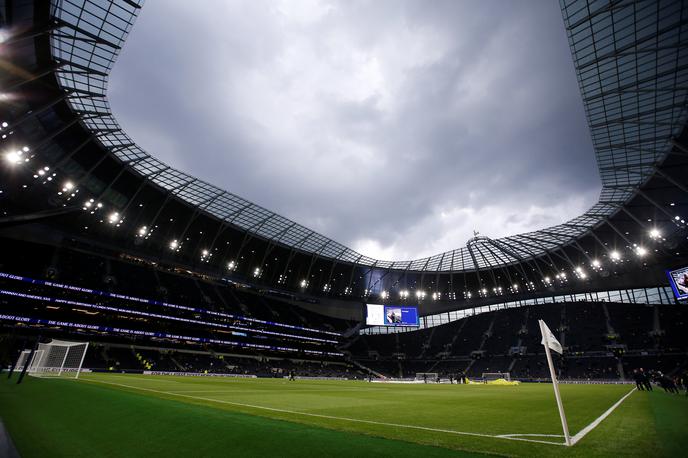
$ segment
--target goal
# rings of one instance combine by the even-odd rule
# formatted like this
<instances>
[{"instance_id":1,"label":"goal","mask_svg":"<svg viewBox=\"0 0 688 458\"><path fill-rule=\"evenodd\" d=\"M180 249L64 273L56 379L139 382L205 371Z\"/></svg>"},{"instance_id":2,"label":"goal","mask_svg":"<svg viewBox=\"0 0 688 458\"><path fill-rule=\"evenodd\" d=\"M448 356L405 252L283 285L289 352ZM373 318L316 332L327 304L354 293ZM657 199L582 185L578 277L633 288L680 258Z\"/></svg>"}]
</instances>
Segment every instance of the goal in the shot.
<instances>
[{"instance_id":1,"label":"goal","mask_svg":"<svg viewBox=\"0 0 688 458\"><path fill-rule=\"evenodd\" d=\"M510 374L509 372L487 372L482 374L482 379L487 382L502 379L507 381L511 381Z\"/></svg>"},{"instance_id":2,"label":"goal","mask_svg":"<svg viewBox=\"0 0 688 458\"><path fill-rule=\"evenodd\" d=\"M26 372L35 376L62 376L78 378L82 368L83 363L88 347L88 342L73 342L57 340L53 339L50 343L40 343L30 360L31 350L23 350L17 361L16 370L22 370L26 365Z\"/></svg>"},{"instance_id":3,"label":"goal","mask_svg":"<svg viewBox=\"0 0 688 458\"><path fill-rule=\"evenodd\" d=\"M436 382L436 381L438 377L438 373L416 373L415 380L418 381Z\"/></svg>"}]
</instances>

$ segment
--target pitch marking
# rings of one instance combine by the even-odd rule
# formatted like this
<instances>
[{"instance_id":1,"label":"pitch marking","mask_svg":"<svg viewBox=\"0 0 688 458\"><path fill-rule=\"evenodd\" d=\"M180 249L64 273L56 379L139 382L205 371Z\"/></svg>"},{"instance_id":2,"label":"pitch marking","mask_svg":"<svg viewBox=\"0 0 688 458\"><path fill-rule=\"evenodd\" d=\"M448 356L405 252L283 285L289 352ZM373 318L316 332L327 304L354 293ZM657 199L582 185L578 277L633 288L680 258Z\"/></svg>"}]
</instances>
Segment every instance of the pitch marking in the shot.
<instances>
[{"instance_id":1,"label":"pitch marking","mask_svg":"<svg viewBox=\"0 0 688 458\"><path fill-rule=\"evenodd\" d=\"M579 441L586 435L595 428L605 419L624 401L636 390L635 386L634 388L620 399L599 417L592 422L575 435L571 437L571 444L574 445Z\"/></svg>"},{"instance_id":2,"label":"pitch marking","mask_svg":"<svg viewBox=\"0 0 688 458\"><path fill-rule=\"evenodd\" d=\"M533 439L529 439L518 437L514 437L507 435L493 435L470 432L465 432L412 425L399 424L343 417L331 416L327 415L296 411L242 403L235 402L182 394L129 385L98 380L81 379L77 379L78 381L91 382L119 386L136 390L146 391L171 396L182 397L192 399L256 409L289 414L328 419L360 423L411 429L467 436L494 438L507 440L520 441L539 443L550 445L564 446L564 443Z\"/></svg>"}]
</instances>

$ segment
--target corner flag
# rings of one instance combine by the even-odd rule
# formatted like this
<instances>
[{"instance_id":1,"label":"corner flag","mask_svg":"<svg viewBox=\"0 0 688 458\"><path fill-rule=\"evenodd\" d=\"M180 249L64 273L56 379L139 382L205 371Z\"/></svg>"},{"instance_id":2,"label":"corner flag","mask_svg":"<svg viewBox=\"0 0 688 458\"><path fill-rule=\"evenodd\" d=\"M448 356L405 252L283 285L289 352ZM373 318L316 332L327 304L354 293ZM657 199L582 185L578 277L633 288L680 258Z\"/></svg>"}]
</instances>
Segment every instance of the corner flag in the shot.
<instances>
[{"instance_id":1,"label":"corner flag","mask_svg":"<svg viewBox=\"0 0 688 458\"><path fill-rule=\"evenodd\" d=\"M559 412L566 445L571 446L571 440L568 428L567 420L565 414L563 405L559 391L558 383L550 351L550 348L560 354L564 352L561 344L555 337L543 320L539 320L539 323L542 336L542 340L541 342L544 346L549 368L556 400Z\"/></svg>"},{"instance_id":2,"label":"corner flag","mask_svg":"<svg viewBox=\"0 0 688 458\"><path fill-rule=\"evenodd\" d=\"M542 328L541 327L542 335L542 339L541 344L547 346L554 351L560 354L563 354L563 349L560 343L555 337L543 320L539 320L541 324Z\"/></svg>"}]
</instances>

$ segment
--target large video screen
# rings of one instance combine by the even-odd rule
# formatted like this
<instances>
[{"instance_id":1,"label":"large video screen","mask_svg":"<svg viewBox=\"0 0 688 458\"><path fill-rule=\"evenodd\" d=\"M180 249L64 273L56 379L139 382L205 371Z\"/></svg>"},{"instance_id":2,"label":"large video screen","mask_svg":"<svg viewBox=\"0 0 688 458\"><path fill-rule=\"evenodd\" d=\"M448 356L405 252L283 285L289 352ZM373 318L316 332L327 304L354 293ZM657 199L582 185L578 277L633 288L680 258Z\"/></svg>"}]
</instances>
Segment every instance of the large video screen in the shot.
<instances>
[{"instance_id":1,"label":"large video screen","mask_svg":"<svg viewBox=\"0 0 688 458\"><path fill-rule=\"evenodd\" d=\"M684 267L676 270L667 271L671 286L677 299L688 299L688 267Z\"/></svg>"},{"instance_id":2,"label":"large video screen","mask_svg":"<svg viewBox=\"0 0 688 458\"><path fill-rule=\"evenodd\" d=\"M389 305L375 304L366 304L367 308L366 324L378 326L419 326L419 319L417 307Z\"/></svg>"}]
</instances>

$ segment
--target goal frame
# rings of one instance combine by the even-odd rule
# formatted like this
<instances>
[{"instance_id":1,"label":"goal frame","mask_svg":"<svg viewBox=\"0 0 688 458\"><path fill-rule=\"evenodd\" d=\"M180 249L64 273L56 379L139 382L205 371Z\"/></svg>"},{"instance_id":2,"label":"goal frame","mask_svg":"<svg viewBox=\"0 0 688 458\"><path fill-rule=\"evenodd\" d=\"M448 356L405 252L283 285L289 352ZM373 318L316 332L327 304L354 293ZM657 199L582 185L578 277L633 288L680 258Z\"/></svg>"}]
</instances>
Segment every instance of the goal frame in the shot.
<instances>
[{"instance_id":1,"label":"goal frame","mask_svg":"<svg viewBox=\"0 0 688 458\"><path fill-rule=\"evenodd\" d=\"M500 379L503 379L507 381L511 381L510 372L483 372L481 378L485 381L492 381Z\"/></svg>"},{"instance_id":2,"label":"goal frame","mask_svg":"<svg viewBox=\"0 0 688 458\"><path fill-rule=\"evenodd\" d=\"M415 380L419 381L423 381L425 380L423 376L426 375L427 377L427 381L435 382L437 379L439 375L439 373L435 372L417 372L415 375Z\"/></svg>"},{"instance_id":3,"label":"goal frame","mask_svg":"<svg viewBox=\"0 0 688 458\"><path fill-rule=\"evenodd\" d=\"M57 340L54 339L47 343L39 343L30 360L32 350L28 349L21 352L15 366L17 370L23 370L26 366L26 372L32 376L45 377L60 377L67 373L74 373L74 378L78 379L82 369L84 360L89 346L89 342L77 342Z\"/></svg>"}]
</instances>

